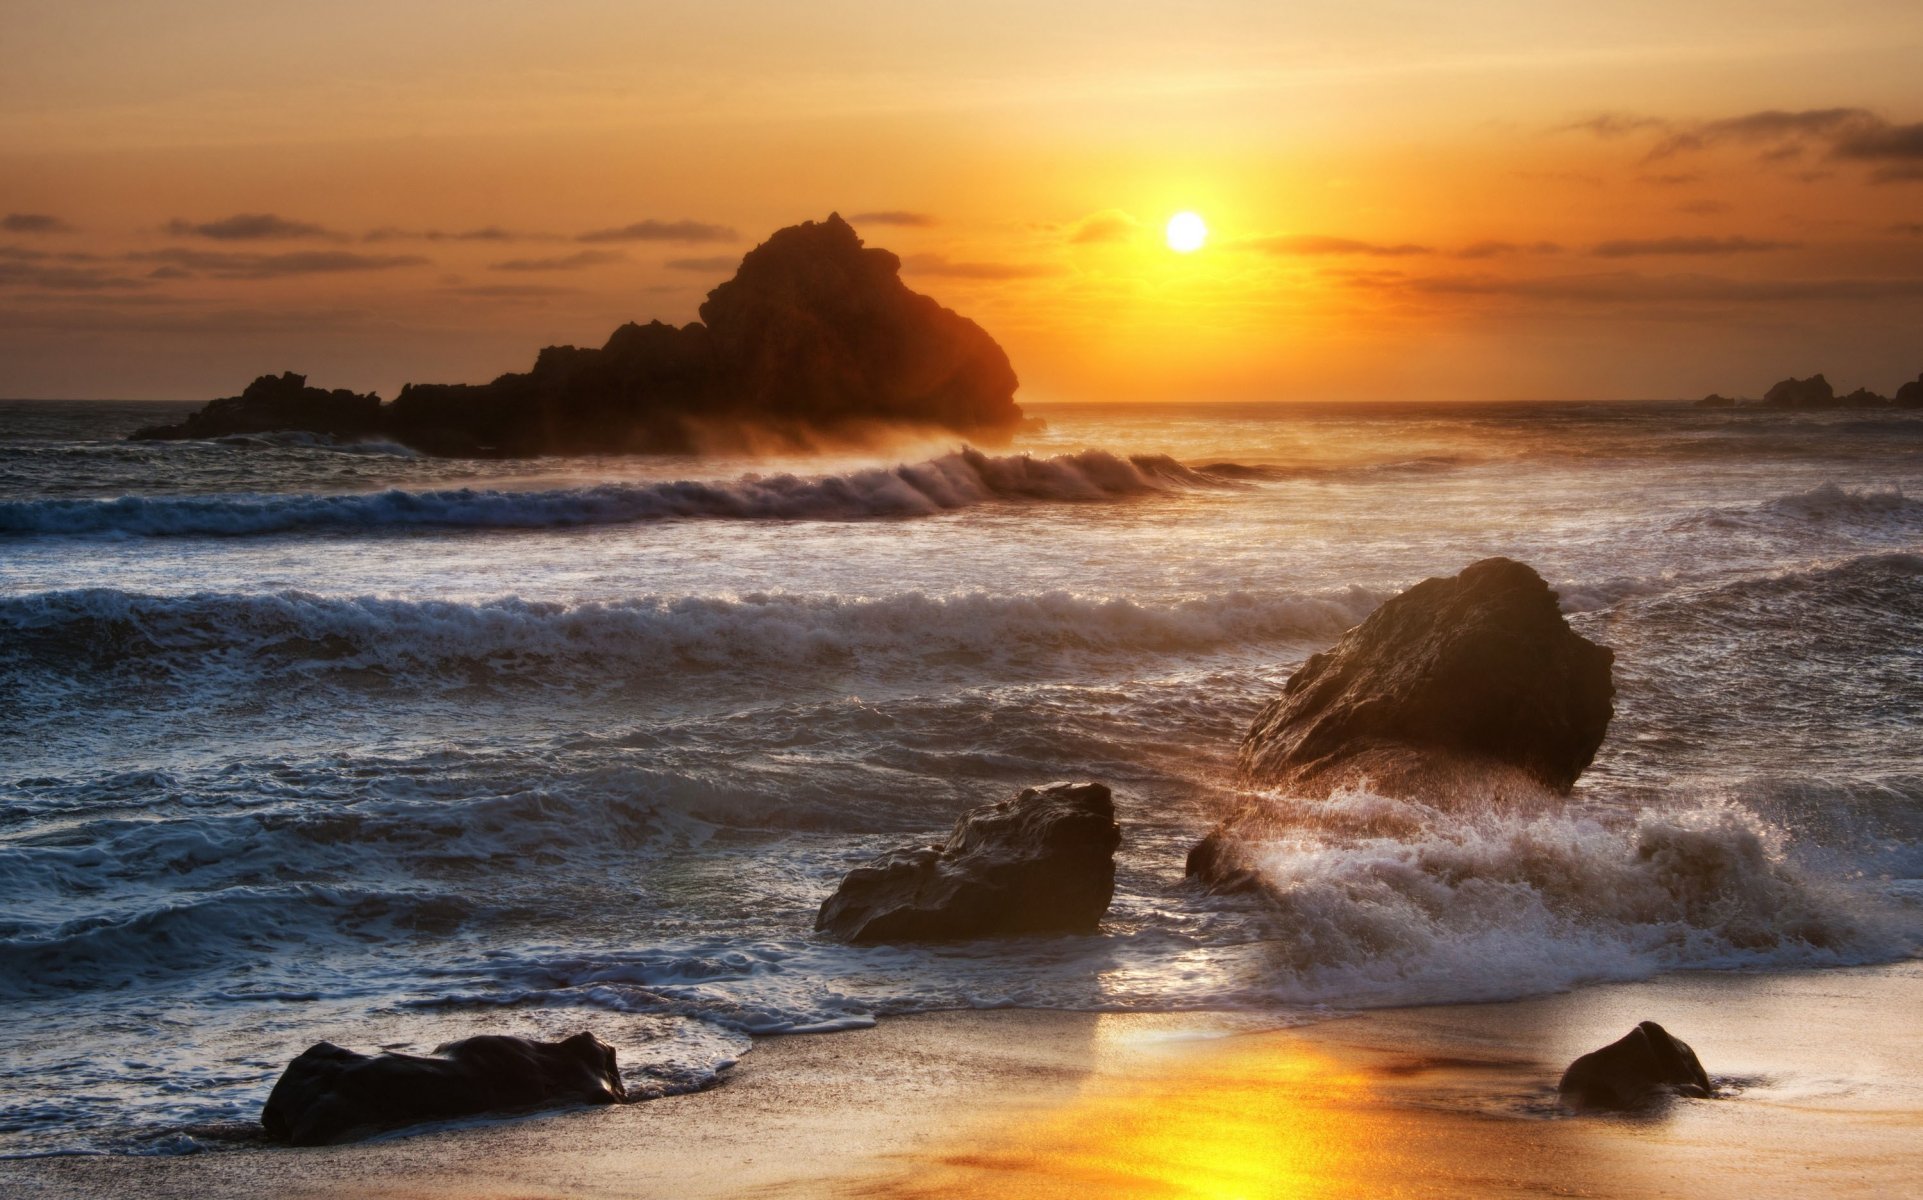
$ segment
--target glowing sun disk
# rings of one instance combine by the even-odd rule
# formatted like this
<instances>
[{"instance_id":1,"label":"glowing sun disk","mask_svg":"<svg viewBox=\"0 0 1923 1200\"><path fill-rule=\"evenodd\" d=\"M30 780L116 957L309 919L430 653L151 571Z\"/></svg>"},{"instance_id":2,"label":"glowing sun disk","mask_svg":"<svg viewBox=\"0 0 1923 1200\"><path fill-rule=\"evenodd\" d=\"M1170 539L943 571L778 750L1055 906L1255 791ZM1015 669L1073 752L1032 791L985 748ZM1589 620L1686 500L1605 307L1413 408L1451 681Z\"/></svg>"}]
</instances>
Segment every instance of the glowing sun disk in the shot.
<instances>
[{"instance_id":1,"label":"glowing sun disk","mask_svg":"<svg viewBox=\"0 0 1923 1200\"><path fill-rule=\"evenodd\" d=\"M1176 212L1169 220L1165 232L1166 241L1169 248L1179 253L1189 253L1200 249L1207 241L1208 229L1201 216L1191 211Z\"/></svg>"}]
</instances>

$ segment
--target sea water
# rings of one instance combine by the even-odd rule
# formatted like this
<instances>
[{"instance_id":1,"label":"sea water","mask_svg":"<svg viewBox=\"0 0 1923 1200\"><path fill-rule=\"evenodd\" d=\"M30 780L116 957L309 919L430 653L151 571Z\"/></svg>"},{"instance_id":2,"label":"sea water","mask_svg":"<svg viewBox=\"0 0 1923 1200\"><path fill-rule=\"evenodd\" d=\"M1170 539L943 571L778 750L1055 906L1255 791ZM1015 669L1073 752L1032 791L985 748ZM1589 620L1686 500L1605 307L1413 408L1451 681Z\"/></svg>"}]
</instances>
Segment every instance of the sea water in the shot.
<instances>
[{"instance_id":1,"label":"sea water","mask_svg":"<svg viewBox=\"0 0 1923 1200\"><path fill-rule=\"evenodd\" d=\"M420 1050L476 1032L595 1033L618 1048L631 1088L658 1094L708 1085L766 1032L831 1032L922 1009L1019 1005L1098 1010L1244 1009L1291 1021L1349 1007L1512 997L1684 968L1790 969L1911 957L1923 927L1923 412L1698 410L1676 405L1056 406L1015 447L983 451L937 440L830 458L453 460L299 434L154 444L121 440L181 405L0 403L0 1154L194 1151L244 1134L285 1062L314 1041ZM1266 895L1212 898L1183 881L1185 850L1240 798L1231 764L1250 717L1300 663L1404 587L1497 553L1531 564L1553 585L1574 628L1616 650L1617 714L1593 767L1560 808L1503 814L1355 793L1336 796L1262 854ZM846 871L889 847L941 839L960 811L1054 779L1095 779L1113 787L1124 832L1114 902L1099 934L917 947L845 947L812 932L813 912Z\"/></svg>"}]
</instances>

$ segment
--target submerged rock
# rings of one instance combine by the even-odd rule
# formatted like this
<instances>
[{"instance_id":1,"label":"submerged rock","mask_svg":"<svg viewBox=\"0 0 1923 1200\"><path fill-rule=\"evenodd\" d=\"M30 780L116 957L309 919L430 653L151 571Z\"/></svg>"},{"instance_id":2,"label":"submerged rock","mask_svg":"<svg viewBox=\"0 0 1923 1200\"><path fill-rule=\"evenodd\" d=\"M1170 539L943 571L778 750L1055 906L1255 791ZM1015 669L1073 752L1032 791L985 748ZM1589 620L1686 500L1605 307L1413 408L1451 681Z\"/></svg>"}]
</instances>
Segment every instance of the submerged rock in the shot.
<instances>
[{"instance_id":1,"label":"submerged rock","mask_svg":"<svg viewBox=\"0 0 1923 1200\"><path fill-rule=\"evenodd\" d=\"M322 1041L293 1060L275 1084L260 1121L271 1138L297 1145L316 1145L348 1140L382 1130L421 1122L575 1104L613 1104L628 1100L613 1049L586 1032L549 1044L505 1035L477 1036L438 1047L432 1057L385 1052L368 1056Z\"/></svg>"},{"instance_id":2,"label":"submerged rock","mask_svg":"<svg viewBox=\"0 0 1923 1200\"><path fill-rule=\"evenodd\" d=\"M1763 404L1775 407L1825 407L1834 403L1834 391L1832 386L1820 372L1803 381L1792 378L1781 381L1771 387L1765 394Z\"/></svg>"},{"instance_id":3,"label":"submerged rock","mask_svg":"<svg viewBox=\"0 0 1923 1200\"><path fill-rule=\"evenodd\" d=\"M849 223L833 215L780 230L744 257L735 276L710 292L699 321L679 328L659 322L622 325L600 348L547 347L528 372L506 374L485 385L408 384L390 406L364 396L350 432L375 433L431 454L506 455L688 452L709 447L804 446L900 426L931 428L988 441L1007 440L1024 420L1013 396L1019 383L1004 351L979 325L905 286L896 254L865 246ZM205 437L277 429L339 433L337 417L257 393L261 380L240 397L214 402L179 425L141 431L149 438Z\"/></svg>"},{"instance_id":4,"label":"submerged rock","mask_svg":"<svg viewBox=\"0 0 1923 1200\"><path fill-rule=\"evenodd\" d=\"M1567 792L1592 760L1613 715L1612 651L1575 634L1559 611L1557 595L1532 568L1504 557L1475 562L1454 577L1428 579L1387 602L1329 650L1314 655L1288 679L1282 694L1259 711L1239 750L1238 765L1244 782L1299 798L1323 798L1344 787L1367 786L1382 794L1444 804L1453 796L1528 796ZM1250 881L1239 847L1273 832L1272 804L1259 798L1215 828L1188 856L1188 873L1222 888Z\"/></svg>"},{"instance_id":5,"label":"submerged rock","mask_svg":"<svg viewBox=\"0 0 1923 1200\"><path fill-rule=\"evenodd\" d=\"M328 390L307 386L304 375L288 372L278 376L264 375L254 380L240 395L214 400L178 424L144 427L130 436L134 440L177 440L295 430L340 437L368 436L379 432L382 410L378 394L358 394L345 389Z\"/></svg>"},{"instance_id":6,"label":"submerged rock","mask_svg":"<svg viewBox=\"0 0 1923 1200\"><path fill-rule=\"evenodd\" d=\"M1002 935L1094 931L1111 901L1114 883L1114 852L1122 839L1109 789L1101 784L1060 782L1024 790L1012 799L967 810L943 845L899 848L850 873L820 908L814 927L844 939L862 943L959 939Z\"/></svg>"},{"instance_id":7,"label":"submerged rock","mask_svg":"<svg viewBox=\"0 0 1923 1200\"><path fill-rule=\"evenodd\" d=\"M1639 1108L1673 1095L1705 1098L1714 1094L1712 1084L1692 1049L1653 1021L1644 1021L1617 1042L1576 1058L1558 1082L1562 1101L1575 1109L1598 1111L1619 1111Z\"/></svg>"}]
</instances>

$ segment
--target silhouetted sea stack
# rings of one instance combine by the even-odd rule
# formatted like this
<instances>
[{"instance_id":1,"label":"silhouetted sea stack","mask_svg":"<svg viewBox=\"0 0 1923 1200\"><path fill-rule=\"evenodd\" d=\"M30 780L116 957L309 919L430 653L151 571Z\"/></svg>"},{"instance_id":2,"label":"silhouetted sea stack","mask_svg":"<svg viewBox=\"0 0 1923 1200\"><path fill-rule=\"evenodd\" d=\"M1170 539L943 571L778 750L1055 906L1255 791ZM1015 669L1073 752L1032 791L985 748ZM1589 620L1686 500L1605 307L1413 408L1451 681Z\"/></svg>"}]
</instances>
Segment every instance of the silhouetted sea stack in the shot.
<instances>
[{"instance_id":1,"label":"silhouetted sea stack","mask_svg":"<svg viewBox=\"0 0 1923 1200\"><path fill-rule=\"evenodd\" d=\"M1558 1090L1564 1103L1581 1110L1620 1111L1641 1108L1675 1095L1704 1098L1714 1095L1710 1081L1692 1048L1652 1021L1644 1021L1617 1042L1578 1057L1561 1077Z\"/></svg>"},{"instance_id":2,"label":"silhouetted sea stack","mask_svg":"<svg viewBox=\"0 0 1923 1200\"><path fill-rule=\"evenodd\" d=\"M1733 398L1724 396L1716 393L1712 393L1695 402L1695 407L1704 408L1734 408L1738 402Z\"/></svg>"},{"instance_id":3,"label":"silhouetted sea stack","mask_svg":"<svg viewBox=\"0 0 1923 1200\"><path fill-rule=\"evenodd\" d=\"M1820 407L1830 405L1834 400L1834 390L1823 374L1819 373L1804 380L1792 378L1779 381L1766 392L1763 401L1765 405L1773 407Z\"/></svg>"},{"instance_id":4,"label":"silhouetted sea stack","mask_svg":"<svg viewBox=\"0 0 1923 1200\"><path fill-rule=\"evenodd\" d=\"M1122 840L1109 789L1101 784L1061 782L1024 790L1012 799L971 809L960 817L945 844L897 849L850 873L819 910L815 928L857 943L942 940L1019 934L1093 932L1108 907L1114 890L1114 852Z\"/></svg>"},{"instance_id":5,"label":"silhouetted sea stack","mask_svg":"<svg viewBox=\"0 0 1923 1200\"><path fill-rule=\"evenodd\" d=\"M270 1138L296 1145L323 1145L419 1122L576 1104L621 1104L628 1099L613 1049L586 1032L552 1043L499 1035L477 1036L438 1047L433 1057L388 1053L365 1055L322 1041L293 1060L276 1083L262 1113L261 1122Z\"/></svg>"},{"instance_id":6,"label":"silhouetted sea stack","mask_svg":"<svg viewBox=\"0 0 1923 1200\"><path fill-rule=\"evenodd\" d=\"M734 278L714 289L700 309L701 321L677 328L660 322L623 325L598 349L565 346L544 348L528 373L507 374L486 385L410 384L385 408L372 396L339 402L291 402L265 376L240 396L213 402L180 424L140 430L136 439L199 438L268 430L301 430L345 436L381 436L436 455L499 455L686 452L707 448L859 438L892 426L936 429L985 441L1004 441L1023 420L1013 396L1019 383L1004 351L981 327L901 283L899 257L884 249L865 247L849 223L832 214L827 220L783 228L745 256Z\"/></svg>"},{"instance_id":7,"label":"silhouetted sea stack","mask_svg":"<svg viewBox=\"0 0 1923 1200\"><path fill-rule=\"evenodd\" d=\"M1245 782L1295 798L1323 798L1348 785L1441 806L1456 798L1505 798L1567 793L1595 755L1613 714L1612 652L1571 631L1559 609L1557 595L1532 568L1504 557L1475 562L1455 577L1428 579L1387 602L1328 651L1314 655L1290 677L1282 694L1258 713L1239 750L1238 765ZM1189 853L1188 872L1218 887L1250 882L1240 848L1273 832L1272 806L1259 797L1220 825Z\"/></svg>"},{"instance_id":8,"label":"silhouetted sea stack","mask_svg":"<svg viewBox=\"0 0 1923 1200\"><path fill-rule=\"evenodd\" d=\"M1893 400L1896 406L1910 408L1923 408L1923 374L1919 374L1917 380L1904 383L1899 388Z\"/></svg>"}]
</instances>

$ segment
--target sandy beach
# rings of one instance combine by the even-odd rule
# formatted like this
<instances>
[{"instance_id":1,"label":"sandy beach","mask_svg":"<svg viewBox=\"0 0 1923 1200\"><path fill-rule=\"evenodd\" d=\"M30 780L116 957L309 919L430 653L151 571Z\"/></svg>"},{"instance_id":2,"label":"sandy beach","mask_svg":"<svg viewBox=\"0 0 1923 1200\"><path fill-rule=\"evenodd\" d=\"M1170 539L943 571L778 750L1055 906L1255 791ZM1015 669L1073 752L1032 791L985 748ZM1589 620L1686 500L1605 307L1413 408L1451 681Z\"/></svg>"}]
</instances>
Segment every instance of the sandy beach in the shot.
<instances>
[{"instance_id":1,"label":"sandy beach","mask_svg":"<svg viewBox=\"0 0 1923 1200\"><path fill-rule=\"evenodd\" d=\"M1405 1196L1906 1196L1923 1171L1923 1031L1912 1018L1923 995L1923 963L1771 975L1689 973L1518 1002L1375 1011L1286 1028L1232 1013L1138 1015L1009 1010L907 1016L847 1034L766 1038L715 1089L617 1108L487 1122L310 1150L247 1148L174 1158L74 1157L0 1162L0 1188L29 1197L288 1197L1127 1196L1160 1197ZM1658 1019L1693 1044L1725 1095L1638 1117L1570 1118L1555 1105L1554 1080L1569 1058L1617 1037L1639 1019Z\"/></svg>"}]
</instances>

